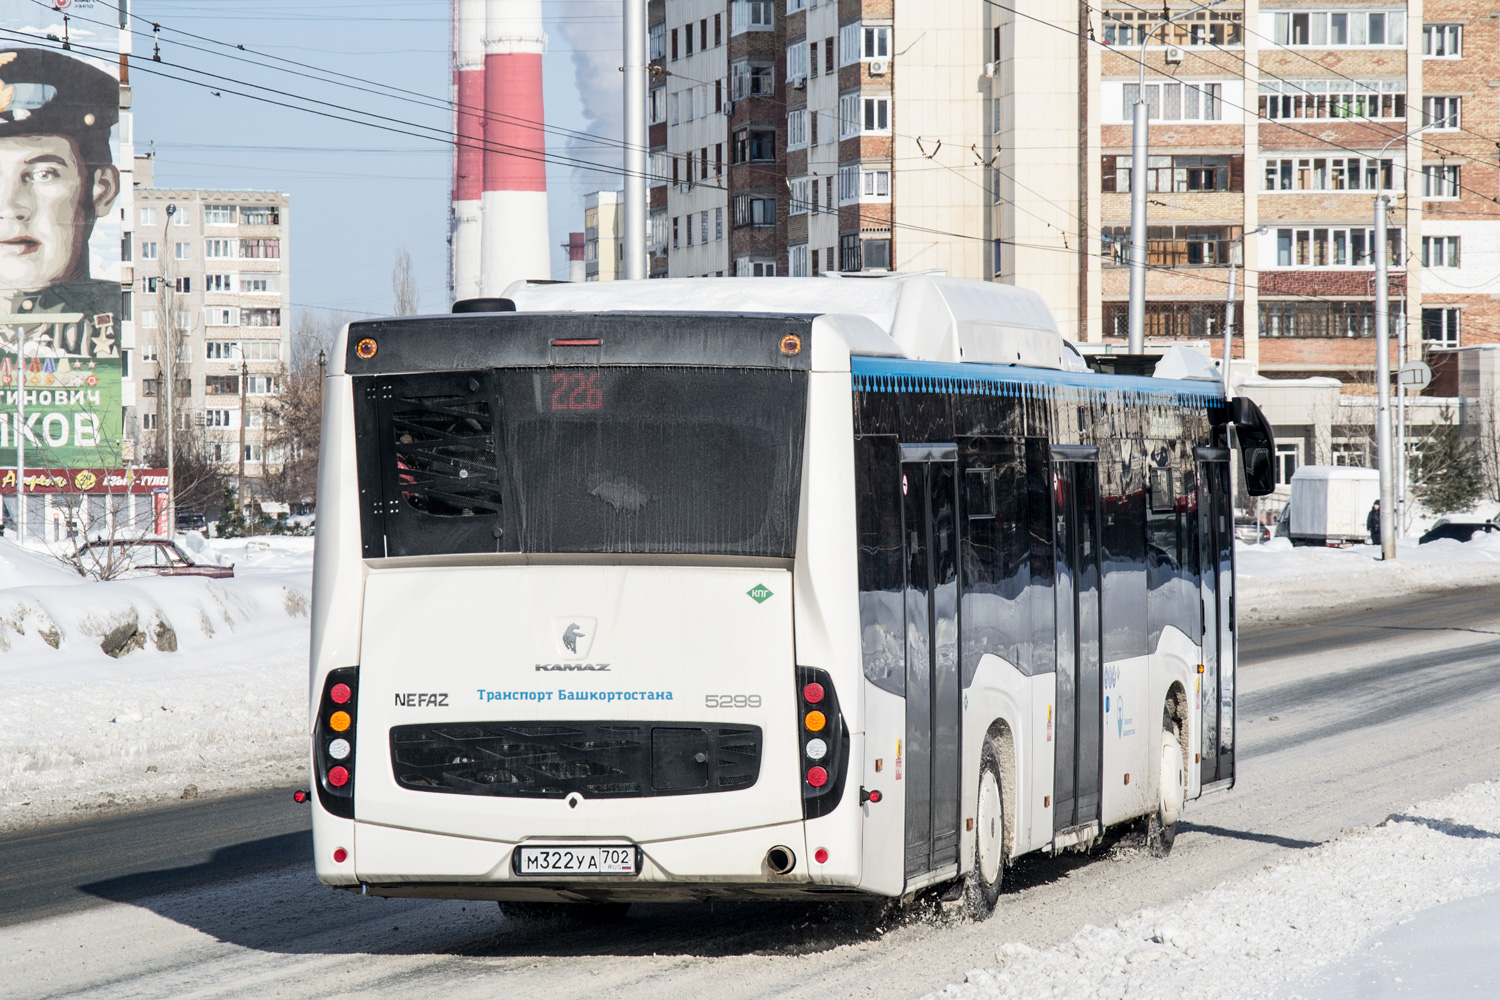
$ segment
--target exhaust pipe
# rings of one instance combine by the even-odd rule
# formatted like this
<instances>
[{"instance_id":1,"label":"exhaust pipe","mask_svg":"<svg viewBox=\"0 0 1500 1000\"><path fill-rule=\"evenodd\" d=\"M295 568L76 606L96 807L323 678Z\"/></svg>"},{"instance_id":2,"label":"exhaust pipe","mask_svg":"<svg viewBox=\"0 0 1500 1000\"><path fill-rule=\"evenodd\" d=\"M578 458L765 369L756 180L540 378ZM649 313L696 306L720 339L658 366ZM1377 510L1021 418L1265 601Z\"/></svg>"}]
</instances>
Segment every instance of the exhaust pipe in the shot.
<instances>
[{"instance_id":1,"label":"exhaust pipe","mask_svg":"<svg viewBox=\"0 0 1500 1000\"><path fill-rule=\"evenodd\" d=\"M766 865L773 874L782 875L789 874L796 866L796 857L792 850L785 846L774 846L767 853L765 860Z\"/></svg>"}]
</instances>

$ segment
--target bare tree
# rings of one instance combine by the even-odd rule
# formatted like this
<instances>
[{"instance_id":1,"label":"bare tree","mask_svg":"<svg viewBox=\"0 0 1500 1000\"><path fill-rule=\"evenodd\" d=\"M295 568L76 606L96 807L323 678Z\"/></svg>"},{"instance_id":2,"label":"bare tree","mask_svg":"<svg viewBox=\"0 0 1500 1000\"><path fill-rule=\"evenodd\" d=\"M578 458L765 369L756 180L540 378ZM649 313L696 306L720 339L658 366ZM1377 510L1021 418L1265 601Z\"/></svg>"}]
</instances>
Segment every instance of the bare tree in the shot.
<instances>
[{"instance_id":1,"label":"bare tree","mask_svg":"<svg viewBox=\"0 0 1500 1000\"><path fill-rule=\"evenodd\" d=\"M415 315L419 310L419 292L411 257L407 249L402 245L397 251L392 273L392 284L394 296L394 314L398 316Z\"/></svg>"},{"instance_id":2,"label":"bare tree","mask_svg":"<svg viewBox=\"0 0 1500 1000\"><path fill-rule=\"evenodd\" d=\"M1470 428L1474 435L1475 452L1479 462L1488 497L1493 500L1500 500L1500 399L1493 395L1481 397L1476 404L1477 420L1471 423Z\"/></svg>"},{"instance_id":3,"label":"bare tree","mask_svg":"<svg viewBox=\"0 0 1500 1000\"><path fill-rule=\"evenodd\" d=\"M264 407L265 445L264 484L270 499L291 503L315 503L317 496L317 461L322 419L323 384L327 354L348 318L339 312L313 316L305 311L298 314L293 328L291 360L284 365L278 380L282 390Z\"/></svg>"}]
</instances>

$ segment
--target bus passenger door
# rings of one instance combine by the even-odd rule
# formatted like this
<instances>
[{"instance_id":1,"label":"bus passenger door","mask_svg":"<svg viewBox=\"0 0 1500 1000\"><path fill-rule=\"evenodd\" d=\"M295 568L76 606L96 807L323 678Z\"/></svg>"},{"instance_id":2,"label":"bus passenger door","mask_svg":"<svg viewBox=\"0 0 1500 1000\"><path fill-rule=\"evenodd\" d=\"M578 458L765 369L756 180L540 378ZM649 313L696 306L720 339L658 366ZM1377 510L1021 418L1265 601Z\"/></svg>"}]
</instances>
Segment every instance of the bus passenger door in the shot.
<instances>
[{"instance_id":1,"label":"bus passenger door","mask_svg":"<svg viewBox=\"0 0 1500 1000\"><path fill-rule=\"evenodd\" d=\"M958 639L957 445L902 445L903 528L906 571L905 608L907 644L906 648L905 843L905 873L909 879L958 862L960 755L960 691Z\"/></svg>"},{"instance_id":2,"label":"bus passenger door","mask_svg":"<svg viewBox=\"0 0 1500 1000\"><path fill-rule=\"evenodd\" d=\"M1201 447L1194 450L1198 463L1198 525L1203 623L1203 670L1199 695L1201 711L1200 779L1204 791L1217 784L1232 782L1234 775L1234 649L1232 597L1232 507L1229 449Z\"/></svg>"},{"instance_id":3,"label":"bus passenger door","mask_svg":"<svg viewBox=\"0 0 1500 1000\"><path fill-rule=\"evenodd\" d=\"M1100 819L1101 792L1102 697L1098 489L1096 447L1052 446L1052 488L1056 574L1056 737L1054 784L1054 836L1091 824Z\"/></svg>"}]
</instances>

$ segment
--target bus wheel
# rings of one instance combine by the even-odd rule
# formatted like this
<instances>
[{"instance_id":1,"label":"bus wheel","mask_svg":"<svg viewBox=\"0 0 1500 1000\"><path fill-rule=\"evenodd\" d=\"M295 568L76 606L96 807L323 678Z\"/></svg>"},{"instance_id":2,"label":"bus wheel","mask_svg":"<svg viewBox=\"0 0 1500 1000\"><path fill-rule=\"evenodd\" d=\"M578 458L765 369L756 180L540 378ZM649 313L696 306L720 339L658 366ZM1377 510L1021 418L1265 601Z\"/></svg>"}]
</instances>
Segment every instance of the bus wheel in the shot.
<instances>
[{"instance_id":1,"label":"bus wheel","mask_svg":"<svg viewBox=\"0 0 1500 1000\"><path fill-rule=\"evenodd\" d=\"M983 919L991 913L1000 895L1005 872L1003 799L996 756L992 745L987 740L982 755L977 803L975 856L973 865L966 878L965 893L968 910L976 919Z\"/></svg>"},{"instance_id":2,"label":"bus wheel","mask_svg":"<svg viewBox=\"0 0 1500 1000\"><path fill-rule=\"evenodd\" d=\"M1146 846L1151 856L1163 858L1169 855L1175 839L1176 825L1181 814L1185 797L1185 763L1177 732L1177 724L1164 714L1160 753L1160 774L1157 809L1147 819Z\"/></svg>"}]
</instances>

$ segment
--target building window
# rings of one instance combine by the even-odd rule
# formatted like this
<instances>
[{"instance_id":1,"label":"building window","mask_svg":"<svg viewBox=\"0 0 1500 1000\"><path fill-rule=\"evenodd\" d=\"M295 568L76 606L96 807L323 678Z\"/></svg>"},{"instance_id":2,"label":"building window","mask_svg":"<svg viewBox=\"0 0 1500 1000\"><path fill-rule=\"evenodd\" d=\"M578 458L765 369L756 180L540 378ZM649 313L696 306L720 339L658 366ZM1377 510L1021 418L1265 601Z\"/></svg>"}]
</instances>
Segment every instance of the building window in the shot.
<instances>
[{"instance_id":1,"label":"building window","mask_svg":"<svg viewBox=\"0 0 1500 1000\"><path fill-rule=\"evenodd\" d=\"M1273 41L1281 46L1326 48L1335 47L1405 46L1405 10L1346 10L1345 11L1279 12L1274 14Z\"/></svg>"},{"instance_id":2,"label":"building window","mask_svg":"<svg viewBox=\"0 0 1500 1000\"><path fill-rule=\"evenodd\" d=\"M650 89L648 104L648 124L656 124L663 123L666 119L666 92L664 87Z\"/></svg>"},{"instance_id":3,"label":"building window","mask_svg":"<svg viewBox=\"0 0 1500 1000\"><path fill-rule=\"evenodd\" d=\"M1376 247L1374 230L1365 228L1309 227L1309 228L1277 228L1277 267L1369 267L1375 264L1374 254ZM1387 229L1387 264L1394 267L1403 267L1402 239L1403 230L1397 227Z\"/></svg>"},{"instance_id":4,"label":"building window","mask_svg":"<svg viewBox=\"0 0 1500 1000\"><path fill-rule=\"evenodd\" d=\"M794 85L804 82L808 74L808 47L806 41L801 41L788 46L786 52L786 79Z\"/></svg>"},{"instance_id":5,"label":"building window","mask_svg":"<svg viewBox=\"0 0 1500 1000\"><path fill-rule=\"evenodd\" d=\"M141 414L141 426L143 430L153 430L157 429L157 414L153 412L149 412ZM142 382L143 390L143 395L152 396L156 395L155 388L155 380L148 380L152 387L150 391L144 391L148 382Z\"/></svg>"},{"instance_id":6,"label":"building window","mask_svg":"<svg viewBox=\"0 0 1500 1000\"><path fill-rule=\"evenodd\" d=\"M239 395L239 375L208 375L205 379L205 394L212 395Z\"/></svg>"},{"instance_id":7,"label":"building window","mask_svg":"<svg viewBox=\"0 0 1500 1000\"><path fill-rule=\"evenodd\" d=\"M241 293L274 293L279 291L279 280L274 276L258 276L241 278L240 289Z\"/></svg>"},{"instance_id":8,"label":"building window","mask_svg":"<svg viewBox=\"0 0 1500 1000\"><path fill-rule=\"evenodd\" d=\"M1425 58L1442 58L1455 59L1461 57L1462 26L1458 24L1429 24L1423 26L1422 39L1422 50Z\"/></svg>"},{"instance_id":9,"label":"building window","mask_svg":"<svg viewBox=\"0 0 1500 1000\"><path fill-rule=\"evenodd\" d=\"M190 245L186 242L176 242L174 245L174 259L179 260L186 260L190 258Z\"/></svg>"},{"instance_id":10,"label":"building window","mask_svg":"<svg viewBox=\"0 0 1500 1000\"><path fill-rule=\"evenodd\" d=\"M700 242L706 244L709 240L708 212L705 210L700 213Z\"/></svg>"},{"instance_id":11,"label":"building window","mask_svg":"<svg viewBox=\"0 0 1500 1000\"><path fill-rule=\"evenodd\" d=\"M1223 119L1222 85L1218 83L1164 83L1145 85L1144 92L1150 120L1162 122L1193 121L1217 121ZM1126 83L1122 88L1122 122L1133 121L1133 106L1140 100L1141 88L1138 83Z\"/></svg>"},{"instance_id":12,"label":"building window","mask_svg":"<svg viewBox=\"0 0 1500 1000\"><path fill-rule=\"evenodd\" d=\"M744 257L735 259L735 276L766 277L774 277L777 273L777 264L773 261Z\"/></svg>"},{"instance_id":13,"label":"building window","mask_svg":"<svg viewBox=\"0 0 1500 1000\"><path fill-rule=\"evenodd\" d=\"M713 44L716 48L722 44L722 14L716 13L713 17Z\"/></svg>"},{"instance_id":14,"label":"building window","mask_svg":"<svg viewBox=\"0 0 1500 1000\"><path fill-rule=\"evenodd\" d=\"M863 132L888 132L890 127L889 98L881 97L867 97L862 99L863 121Z\"/></svg>"},{"instance_id":15,"label":"building window","mask_svg":"<svg viewBox=\"0 0 1500 1000\"><path fill-rule=\"evenodd\" d=\"M773 161L775 157L775 132L771 130L761 130L750 129L738 131L735 135L735 163L741 163L759 161Z\"/></svg>"},{"instance_id":16,"label":"building window","mask_svg":"<svg viewBox=\"0 0 1500 1000\"><path fill-rule=\"evenodd\" d=\"M656 212L651 215L651 243L650 250L655 255L659 255L665 252L667 241L667 218L665 213Z\"/></svg>"},{"instance_id":17,"label":"building window","mask_svg":"<svg viewBox=\"0 0 1500 1000\"><path fill-rule=\"evenodd\" d=\"M651 25L649 29L649 59L653 61L665 58L665 27L664 22L658 22Z\"/></svg>"},{"instance_id":18,"label":"building window","mask_svg":"<svg viewBox=\"0 0 1500 1000\"><path fill-rule=\"evenodd\" d=\"M1216 301L1164 302L1146 302L1144 332L1147 337L1163 339L1209 339L1221 334L1224 318L1224 301L1220 299ZM1128 334L1128 303L1123 301L1103 303L1103 316L1104 336L1125 339ZM1241 327L1242 303L1235 303L1235 325Z\"/></svg>"},{"instance_id":19,"label":"building window","mask_svg":"<svg viewBox=\"0 0 1500 1000\"><path fill-rule=\"evenodd\" d=\"M238 360L238 342L232 341L205 341L206 352L205 356L207 360Z\"/></svg>"},{"instance_id":20,"label":"building window","mask_svg":"<svg viewBox=\"0 0 1500 1000\"><path fill-rule=\"evenodd\" d=\"M161 382L159 378L141 380L142 395L148 397L154 397L159 395ZM148 414L147 416L151 417L151 426L147 429L154 429L155 425L155 414Z\"/></svg>"},{"instance_id":21,"label":"building window","mask_svg":"<svg viewBox=\"0 0 1500 1000\"><path fill-rule=\"evenodd\" d=\"M675 62L679 57L679 29L673 28L670 32L670 59Z\"/></svg>"},{"instance_id":22,"label":"building window","mask_svg":"<svg viewBox=\"0 0 1500 1000\"><path fill-rule=\"evenodd\" d=\"M1423 198L1428 200L1447 199L1455 199L1459 197L1460 179L1460 165L1424 164L1422 168L1423 174Z\"/></svg>"},{"instance_id":23,"label":"building window","mask_svg":"<svg viewBox=\"0 0 1500 1000\"><path fill-rule=\"evenodd\" d=\"M840 26L839 37L839 65L844 66L855 64L860 60L862 40L861 31L862 26L860 22L854 22Z\"/></svg>"},{"instance_id":24,"label":"building window","mask_svg":"<svg viewBox=\"0 0 1500 1000\"><path fill-rule=\"evenodd\" d=\"M690 23L683 28L684 36L685 48L684 52L685 56L691 56L694 52L694 33L692 24Z\"/></svg>"},{"instance_id":25,"label":"building window","mask_svg":"<svg viewBox=\"0 0 1500 1000\"><path fill-rule=\"evenodd\" d=\"M1301 338L1364 338L1373 336L1375 328L1375 309L1373 300L1345 301L1271 300L1262 299L1259 306L1261 336L1270 337ZM1393 336L1404 320L1399 305L1392 303L1389 313L1389 330ZM1222 302L1218 306L1222 317Z\"/></svg>"},{"instance_id":26,"label":"building window","mask_svg":"<svg viewBox=\"0 0 1500 1000\"><path fill-rule=\"evenodd\" d=\"M839 177L839 200L841 205L861 201L883 201L890 199L890 170L886 168L872 169L864 168L859 165L848 165L840 168Z\"/></svg>"},{"instance_id":27,"label":"building window","mask_svg":"<svg viewBox=\"0 0 1500 1000\"><path fill-rule=\"evenodd\" d=\"M190 220L190 207L183 205L178 205L173 219L174 224L179 227L188 227Z\"/></svg>"},{"instance_id":28,"label":"building window","mask_svg":"<svg viewBox=\"0 0 1500 1000\"><path fill-rule=\"evenodd\" d=\"M1243 157L1238 155L1208 156L1153 156L1147 158L1146 190L1166 192L1243 191ZM1123 156L1103 156L1103 191L1129 192L1131 188L1131 157Z\"/></svg>"},{"instance_id":29,"label":"building window","mask_svg":"<svg viewBox=\"0 0 1500 1000\"><path fill-rule=\"evenodd\" d=\"M1000 237L993 240L993 274L997 276L1002 275L1002 255L1003 241Z\"/></svg>"},{"instance_id":30,"label":"building window","mask_svg":"<svg viewBox=\"0 0 1500 1000\"><path fill-rule=\"evenodd\" d=\"M276 238L263 238L261 239L244 239L239 241L241 258L252 259L280 259L280 240Z\"/></svg>"},{"instance_id":31,"label":"building window","mask_svg":"<svg viewBox=\"0 0 1500 1000\"><path fill-rule=\"evenodd\" d=\"M1223 266L1228 265L1231 248L1243 232L1240 226L1188 224L1173 226L1147 226L1147 265L1168 267ZM1102 226L1102 254L1104 266L1124 267L1129 265L1130 231L1127 225Z\"/></svg>"},{"instance_id":32,"label":"building window","mask_svg":"<svg viewBox=\"0 0 1500 1000\"><path fill-rule=\"evenodd\" d=\"M1277 471L1277 485L1290 485L1292 476L1299 464L1299 456L1300 446L1294 443L1278 443L1276 447Z\"/></svg>"},{"instance_id":33,"label":"building window","mask_svg":"<svg viewBox=\"0 0 1500 1000\"><path fill-rule=\"evenodd\" d=\"M1339 191L1343 190L1386 191L1401 190L1404 186L1404 175L1397 172L1393 158L1353 157L1273 157L1262 160L1264 191Z\"/></svg>"},{"instance_id":34,"label":"building window","mask_svg":"<svg viewBox=\"0 0 1500 1000\"><path fill-rule=\"evenodd\" d=\"M268 226L279 225L279 209L271 206L243 206L241 210L241 223L245 225L262 226Z\"/></svg>"},{"instance_id":35,"label":"building window","mask_svg":"<svg viewBox=\"0 0 1500 1000\"><path fill-rule=\"evenodd\" d=\"M204 221L206 225L232 225L236 223L237 216L236 207L232 205L205 205L204 210Z\"/></svg>"},{"instance_id":36,"label":"building window","mask_svg":"<svg viewBox=\"0 0 1500 1000\"><path fill-rule=\"evenodd\" d=\"M252 308L241 310L241 325L248 327L281 327L281 309Z\"/></svg>"},{"instance_id":37,"label":"building window","mask_svg":"<svg viewBox=\"0 0 1500 1000\"><path fill-rule=\"evenodd\" d=\"M787 149L801 148L807 146L807 125L808 111L804 108L789 112L787 118Z\"/></svg>"},{"instance_id":38,"label":"building window","mask_svg":"<svg viewBox=\"0 0 1500 1000\"><path fill-rule=\"evenodd\" d=\"M740 61L731 66L731 100L740 100L750 97L774 95L773 66L769 64L753 65L747 61Z\"/></svg>"},{"instance_id":39,"label":"building window","mask_svg":"<svg viewBox=\"0 0 1500 1000\"><path fill-rule=\"evenodd\" d=\"M158 259L158 244L153 241L145 241L140 244L140 258L143 260L153 260Z\"/></svg>"},{"instance_id":40,"label":"building window","mask_svg":"<svg viewBox=\"0 0 1500 1000\"><path fill-rule=\"evenodd\" d=\"M1404 119L1406 115L1406 85L1404 80L1366 81L1336 80L1263 80L1259 85L1259 113L1267 119Z\"/></svg>"},{"instance_id":41,"label":"building window","mask_svg":"<svg viewBox=\"0 0 1500 1000\"><path fill-rule=\"evenodd\" d=\"M210 293L226 293L235 291L234 275L228 274L215 274L204 275L204 291Z\"/></svg>"},{"instance_id":42,"label":"building window","mask_svg":"<svg viewBox=\"0 0 1500 1000\"><path fill-rule=\"evenodd\" d=\"M789 14L798 12L807 8L807 0L786 0L786 12Z\"/></svg>"},{"instance_id":43,"label":"building window","mask_svg":"<svg viewBox=\"0 0 1500 1000\"><path fill-rule=\"evenodd\" d=\"M810 181L806 178L800 178L789 181L790 195L788 215L797 215L806 214L809 208L809 193ZM793 274L797 273L794 267Z\"/></svg>"},{"instance_id":44,"label":"building window","mask_svg":"<svg viewBox=\"0 0 1500 1000\"><path fill-rule=\"evenodd\" d=\"M238 310L233 307L214 306L205 308L205 326L233 326L238 325Z\"/></svg>"},{"instance_id":45,"label":"building window","mask_svg":"<svg viewBox=\"0 0 1500 1000\"><path fill-rule=\"evenodd\" d=\"M1431 268L1449 267L1456 268L1460 266L1460 236L1423 236L1421 241L1422 245L1422 262L1424 267Z\"/></svg>"},{"instance_id":46,"label":"building window","mask_svg":"<svg viewBox=\"0 0 1500 1000\"><path fill-rule=\"evenodd\" d=\"M809 249L806 243L789 247L789 269L791 277L810 276L808 255Z\"/></svg>"},{"instance_id":47,"label":"building window","mask_svg":"<svg viewBox=\"0 0 1500 1000\"><path fill-rule=\"evenodd\" d=\"M1206 20L1183 20L1161 28L1159 15L1152 10L1105 10L1103 17L1104 45L1137 46L1149 38L1149 45L1179 47L1200 45L1235 46L1242 44L1241 29L1243 14L1239 11L1223 12L1208 10Z\"/></svg>"},{"instance_id":48,"label":"building window","mask_svg":"<svg viewBox=\"0 0 1500 1000\"><path fill-rule=\"evenodd\" d=\"M1450 96L1446 97L1423 97L1423 122L1432 130L1456 130L1460 128L1460 97Z\"/></svg>"},{"instance_id":49,"label":"building window","mask_svg":"<svg viewBox=\"0 0 1500 1000\"><path fill-rule=\"evenodd\" d=\"M715 224L715 231L714 240L719 241L723 239L723 215L724 211L721 207L714 210Z\"/></svg>"},{"instance_id":50,"label":"building window","mask_svg":"<svg viewBox=\"0 0 1500 1000\"><path fill-rule=\"evenodd\" d=\"M840 271L847 272L860 271L859 239L857 234L841 235L840 242Z\"/></svg>"},{"instance_id":51,"label":"building window","mask_svg":"<svg viewBox=\"0 0 1500 1000\"><path fill-rule=\"evenodd\" d=\"M207 239L205 243L205 258L231 258L238 257L238 241L234 239Z\"/></svg>"},{"instance_id":52,"label":"building window","mask_svg":"<svg viewBox=\"0 0 1500 1000\"><path fill-rule=\"evenodd\" d=\"M1422 331L1424 345L1428 347L1460 347L1460 310L1456 308L1423 308L1422 313Z\"/></svg>"},{"instance_id":53,"label":"building window","mask_svg":"<svg viewBox=\"0 0 1500 1000\"><path fill-rule=\"evenodd\" d=\"M672 232L672 250L680 249L680 217L673 216L671 224Z\"/></svg>"},{"instance_id":54,"label":"building window","mask_svg":"<svg viewBox=\"0 0 1500 1000\"><path fill-rule=\"evenodd\" d=\"M754 226L775 226L775 199L754 197L748 195L734 195L734 223L735 227Z\"/></svg>"},{"instance_id":55,"label":"building window","mask_svg":"<svg viewBox=\"0 0 1500 1000\"><path fill-rule=\"evenodd\" d=\"M733 0L730 11L731 17L731 35L739 34L748 31L773 31L774 0Z\"/></svg>"},{"instance_id":56,"label":"building window","mask_svg":"<svg viewBox=\"0 0 1500 1000\"><path fill-rule=\"evenodd\" d=\"M158 223L157 209L153 206L140 207L139 214L140 223L141 227L154 226Z\"/></svg>"},{"instance_id":57,"label":"building window","mask_svg":"<svg viewBox=\"0 0 1500 1000\"><path fill-rule=\"evenodd\" d=\"M816 41L811 41L808 46L809 57L808 62L811 77L815 78L819 76L820 66L818 50L819 43Z\"/></svg>"},{"instance_id":58,"label":"building window","mask_svg":"<svg viewBox=\"0 0 1500 1000\"><path fill-rule=\"evenodd\" d=\"M862 268L866 270L889 270L891 266L891 241L887 239L862 240L861 247L861 258Z\"/></svg>"},{"instance_id":59,"label":"building window","mask_svg":"<svg viewBox=\"0 0 1500 1000\"><path fill-rule=\"evenodd\" d=\"M275 378L268 375L250 375L247 380L247 395L266 395L275 394L280 391Z\"/></svg>"},{"instance_id":60,"label":"building window","mask_svg":"<svg viewBox=\"0 0 1500 1000\"><path fill-rule=\"evenodd\" d=\"M158 328L158 315L156 311L151 309L143 309L140 314L140 325L142 329L153 330ZM145 348L142 348L142 360L150 360L154 359L154 352L149 358Z\"/></svg>"}]
</instances>

